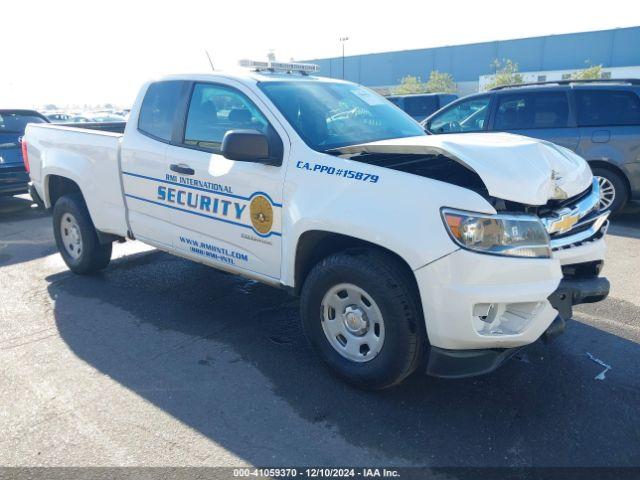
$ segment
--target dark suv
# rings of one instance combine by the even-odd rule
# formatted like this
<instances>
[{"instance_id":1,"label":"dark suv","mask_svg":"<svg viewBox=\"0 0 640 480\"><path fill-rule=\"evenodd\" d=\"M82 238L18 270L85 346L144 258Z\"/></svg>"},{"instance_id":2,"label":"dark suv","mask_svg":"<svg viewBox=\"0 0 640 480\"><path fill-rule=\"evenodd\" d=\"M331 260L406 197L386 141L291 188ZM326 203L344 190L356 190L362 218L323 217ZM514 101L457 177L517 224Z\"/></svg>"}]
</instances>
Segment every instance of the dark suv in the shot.
<instances>
[{"instance_id":1,"label":"dark suv","mask_svg":"<svg viewBox=\"0 0 640 480\"><path fill-rule=\"evenodd\" d=\"M628 199L640 197L640 79L621 80L566 81L547 82L501 87L459 99L433 114L422 123L428 133L437 134L491 131L503 131L543 139L571 149L588 161L601 186L601 209L616 212L624 206Z\"/></svg>"},{"instance_id":2,"label":"dark suv","mask_svg":"<svg viewBox=\"0 0 640 480\"><path fill-rule=\"evenodd\" d=\"M28 188L29 176L24 166L21 145L21 140L27 124L48 122L47 118L34 110L14 110L0 109L0 196L8 196L27 192Z\"/></svg>"},{"instance_id":3,"label":"dark suv","mask_svg":"<svg viewBox=\"0 0 640 480\"><path fill-rule=\"evenodd\" d=\"M386 98L404 111L417 121L421 122L434 112L445 106L458 98L456 94L442 93L429 93L425 94L392 95Z\"/></svg>"}]
</instances>

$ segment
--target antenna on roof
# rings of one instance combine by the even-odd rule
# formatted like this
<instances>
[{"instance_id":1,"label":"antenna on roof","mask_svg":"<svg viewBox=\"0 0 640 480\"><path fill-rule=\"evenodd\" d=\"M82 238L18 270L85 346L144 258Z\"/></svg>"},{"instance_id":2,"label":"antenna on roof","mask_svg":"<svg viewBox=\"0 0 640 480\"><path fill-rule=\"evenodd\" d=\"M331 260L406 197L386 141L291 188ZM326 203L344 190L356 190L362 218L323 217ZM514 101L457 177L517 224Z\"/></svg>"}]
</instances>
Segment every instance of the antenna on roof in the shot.
<instances>
[{"instance_id":1,"label":"antenna on roof","mask_svg":"<svg viewBox=\"0 0 640 480\"><path fill-rule=\"evenodd\" d=\"M211 58L208 51L205 48L205 53L207 57L212 70L213 71L215 71Z\"/></svg>"}]
</instances>

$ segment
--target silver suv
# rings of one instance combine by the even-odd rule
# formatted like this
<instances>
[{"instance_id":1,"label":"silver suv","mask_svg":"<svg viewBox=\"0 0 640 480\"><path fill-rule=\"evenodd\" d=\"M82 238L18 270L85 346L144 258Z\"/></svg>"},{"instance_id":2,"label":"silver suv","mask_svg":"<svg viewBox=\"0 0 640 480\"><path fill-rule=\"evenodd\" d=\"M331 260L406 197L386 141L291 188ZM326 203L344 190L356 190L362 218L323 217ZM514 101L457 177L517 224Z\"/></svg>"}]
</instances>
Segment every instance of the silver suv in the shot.
<instances>
[{"instance_id":1,"label":"silver suv","mask_svg":"<svg viewBox=\"0 0 640 480\"><path fill-rule=\"evenodd\" d=\"M640 198L640 79L614 80L567 81L545 82L499 87L489 91L464 97L450 104L428 117L422 124L428 133L439 134L488 131L505 131L550 141L573 150L588 161L601 186L600 210L619 211L630 198Z\"/></svg>"}]
</instances>

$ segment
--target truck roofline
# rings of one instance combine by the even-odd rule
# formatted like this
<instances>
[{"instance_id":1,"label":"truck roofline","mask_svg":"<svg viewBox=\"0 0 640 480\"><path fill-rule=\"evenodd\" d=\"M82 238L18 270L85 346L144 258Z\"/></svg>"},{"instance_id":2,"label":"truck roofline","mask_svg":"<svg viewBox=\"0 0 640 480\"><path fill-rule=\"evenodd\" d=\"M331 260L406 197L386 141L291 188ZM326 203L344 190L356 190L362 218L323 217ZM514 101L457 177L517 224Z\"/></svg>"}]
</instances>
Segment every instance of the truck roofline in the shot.
<instances>
[{"instance_id":1,"label":"truck roofline","mask_svg":"<svg viewBox=\"0 0 640 480\"><path fill-rule=\"evenodd\" d=\"M248 81L252 83L275 81L308 81L328 83L338 83L351 84L354 82L332 78L313 75L304 75L296 73L291 74L279 72L252 71L247 69L239 69L235 70L227 70L215 71L211 73L197 73L173 74L150 80L151 81L166 81L171 80L194 81L214 81L218 79L242 81Z\"/></svg>"}]
</instances>

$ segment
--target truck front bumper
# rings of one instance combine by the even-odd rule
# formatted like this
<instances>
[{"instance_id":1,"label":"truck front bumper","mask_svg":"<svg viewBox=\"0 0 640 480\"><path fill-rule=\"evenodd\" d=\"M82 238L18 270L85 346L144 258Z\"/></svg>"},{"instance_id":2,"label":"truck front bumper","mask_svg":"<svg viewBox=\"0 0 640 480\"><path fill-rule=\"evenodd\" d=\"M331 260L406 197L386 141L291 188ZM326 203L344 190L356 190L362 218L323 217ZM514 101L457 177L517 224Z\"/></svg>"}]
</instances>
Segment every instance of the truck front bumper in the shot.
<instances>
[{"instance_id":1,"label":"truck front bumper","mask_svg":"<svg viewBox=\"0 0 640 480\"><path fill-rule=\"evenodd\" d=\"M492 349L452 350L431 346L427 366L427 374L443 378L462 378L490 373L526 346L503 349L496 348ZM562 280L558 289L548 298L551 304L559 313L540 338L545 344L564 332L566 320L571 318L573 305L600 301L607 297L610 289L608 279L600 277L573 279L566 278Z\"/></svg>"},{"instance_id":2,"label":"truck front bumper","mask_svg":"<svg viewBox=\"0 0 640 480\"><path fill-rule=\"evenodd\" d=\"M521 348L541 338L547 340L564 331L564 322L572 317L572 305L600 301L609 293L609 281L597 276L603 261L593 260L580 264L562 264L559 258L543 259L511 258L477 254L463 250L459 250L420 269L415 272L422 300L428 337L431 346L427 369L430 375L451 378L465 377L491 372ZM594 252L604 252L603 245L594 245Z\"/></svg>"}]
</instances>

